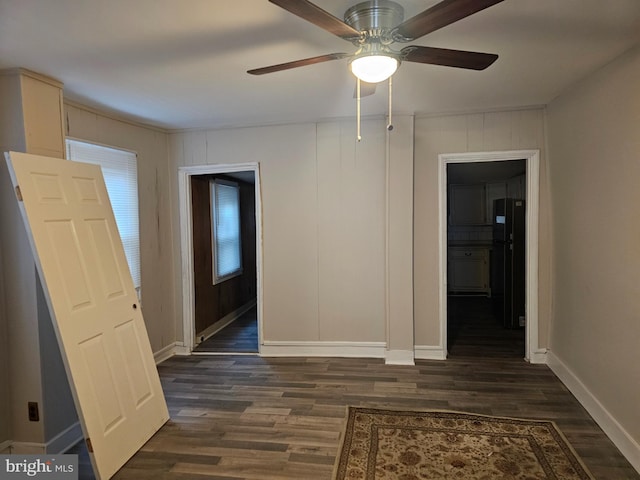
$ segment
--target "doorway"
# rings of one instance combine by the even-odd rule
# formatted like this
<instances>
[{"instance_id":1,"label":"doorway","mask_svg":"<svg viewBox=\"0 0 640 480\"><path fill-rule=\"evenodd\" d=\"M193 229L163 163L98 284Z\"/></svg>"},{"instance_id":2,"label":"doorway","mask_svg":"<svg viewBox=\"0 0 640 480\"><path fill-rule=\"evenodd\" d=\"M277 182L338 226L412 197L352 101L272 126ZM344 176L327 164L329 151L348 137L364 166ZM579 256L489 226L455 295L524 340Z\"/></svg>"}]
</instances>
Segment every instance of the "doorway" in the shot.
<instances>
[{"instance_id":1,"label":"doorway","mask_svg":"<svg viewBox=\"0 0 640 480\"><path fill-rule=\"evenodd\" d=\"M525 239L526 160L521 159L504 161L448 163L447 172L447 350L451 356L524 357L525 351L524 319L525 265L524 259Z\"/></svg>"},{"instance_id":2,"label":"doorway","mask_svg":"<svg viewBox=\"0 0 640 480\"><path fill-rule=\"evenodd\" d=\"M491 249L485 246L493 241L493 229L488 226L487 218L494 215L488 205L493 203L494 195L501 195L500 190L487 192L486 183L481 190L472 183L462 183L458 177L458 185L463 185L455 198L448 202L450 186L456 182L455 177L449 179L449 167L453 166L453 172L458 164L487 164L486 171L510 167L519 168L518 164L504 164L495 162L521 161L525 165L522 194L527 208L524 220L525 233L524 262L524 346L519 354L532 363L544 361L538 349L538 271L538 202L539 180L539 152L535 150L518 151L446 154L439 155L440 229L440 318L441 346L448 354L448 348L460 333L460 312L466 309L475 312L475 318L468 317L471 326L477 327L492 314L492 286L490 281ZM463 249L450 251L450 238L460 241L464 238L476 240L477 245L454 245ZM449 232L450 215L455 216L453 223L466 223L467 227ZM467 340L478 341L477 329L471 327ZM469 225L474 224L486 226L481 231L473 232ZM475 203L466 209L459 205L474 199ZM450 264L450 256L458 256L461 261Z\"/></svg>"},{"instance_id":3,"label":"doorway","mask_svg":"<svg viewBox=\"0 0 640 480\"><path fill-rule=\"evenodd\" d=\"M216 354L233 353L258 354L262 343L262 260L260 247L262 235L259 167L257 163L214 165L183 167L178 171L180 208L182 267L183 310L183 329L185 353L202 354ZM237 185L240 211L240 239L242 267L237 273L221 279L214 278L211 194L210 184L222 181L226 186Z\"/></svg>"},{"instance_id":4,"label":"doorway","mask_svg":"<svg viewBox=\"0 0 640 480\"><path fill-rule=\"evenodd\" d=\"M194 273L194 299L195 347L192 353L258 353L256 302L256 262L255 173L248 171L197 175L191 176Z\"/></svg>"}]
</instances>

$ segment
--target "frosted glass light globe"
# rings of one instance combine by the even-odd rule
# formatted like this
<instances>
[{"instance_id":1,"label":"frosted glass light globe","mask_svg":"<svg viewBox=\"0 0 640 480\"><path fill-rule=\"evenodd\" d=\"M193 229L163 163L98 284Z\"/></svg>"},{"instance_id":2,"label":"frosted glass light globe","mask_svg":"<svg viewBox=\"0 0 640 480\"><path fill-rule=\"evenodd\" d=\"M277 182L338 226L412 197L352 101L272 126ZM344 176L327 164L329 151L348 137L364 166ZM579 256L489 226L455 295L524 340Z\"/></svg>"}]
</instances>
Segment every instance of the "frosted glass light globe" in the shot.
<instances>
[{"instance_id":1,"label":"frosted glass light globe","mask_svg":"<svg viewBox=\"0 0 640 480\"><path fill-rule=\"evenodd\" d=\"M398 67L398 60L394 57L383 55L369 55L354 59L351 63L351 69L353 74L362 81L369 83L377 83L387 79L394 74Z\"/></svg>"}]
</instances>

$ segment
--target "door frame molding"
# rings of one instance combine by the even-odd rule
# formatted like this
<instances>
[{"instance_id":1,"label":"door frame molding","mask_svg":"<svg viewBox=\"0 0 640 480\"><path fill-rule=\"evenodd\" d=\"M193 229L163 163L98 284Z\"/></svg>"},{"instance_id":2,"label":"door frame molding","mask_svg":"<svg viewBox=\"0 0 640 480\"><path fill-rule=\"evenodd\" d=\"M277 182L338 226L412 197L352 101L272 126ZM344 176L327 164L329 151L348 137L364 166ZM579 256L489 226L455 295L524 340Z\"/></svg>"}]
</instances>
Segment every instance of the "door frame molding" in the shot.
<instances>
[{"instance_id":1,"label":"door frame molding","mask_svg":"<svg viewBox=\"0 0 640 480\"><path fill-rule=\"evenodd\" d=\"M195 303L194 286L192 222L191 187L191 175L217 174L250 171L254 172L255 184L256 252L256 274L258 349L260 355L263 342L263 280L262 275L263 269L262 246L262 216L260 170L258 162L250 162L246 163L226 164L214 164L178 167L178 181L180 236L182 291L183 345L189 355L195 347Z\"/></svg>"},{"instance_id":2,"label":"door frame molding","mask_svg":"<svg viewBox=\"0 0 640 480\"><path fill-rule=\"evenodd\" d=\"M526 211L526 281L525 312L526 317L525 340L525 359L531 363L546 363L546 348L539 348L538 287L539 237L539 190L540 150L522 150L439 154L438 159L439 201L439 263L440 289L439 293L440 309L440 346L446 356L447 348L447 234L447 163L464 163L517 160L526 159L527 206Z\"/></svg>"}]
</instances>

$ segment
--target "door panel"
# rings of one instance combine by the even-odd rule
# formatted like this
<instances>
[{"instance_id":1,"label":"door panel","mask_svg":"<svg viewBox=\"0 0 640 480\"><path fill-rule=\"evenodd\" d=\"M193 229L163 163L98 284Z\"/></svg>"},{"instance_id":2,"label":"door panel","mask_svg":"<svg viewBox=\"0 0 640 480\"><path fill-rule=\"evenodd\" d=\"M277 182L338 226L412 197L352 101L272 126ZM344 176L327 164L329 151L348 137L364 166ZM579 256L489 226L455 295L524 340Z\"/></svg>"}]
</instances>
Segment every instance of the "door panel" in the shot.
<instances>
[{"instance_id":1,"label":"door panel","mask_svg":"<svg viewBox=\"0 0 640 480\"><path fill-rule=\"evenodd\" d=\"M110 478L169 418L146 329L99 166L13 152L6 157L14 186L18 186L22 199L19 203L29 235L78 412L88 444L96 478Z\"/></svg>"}]
</instances>

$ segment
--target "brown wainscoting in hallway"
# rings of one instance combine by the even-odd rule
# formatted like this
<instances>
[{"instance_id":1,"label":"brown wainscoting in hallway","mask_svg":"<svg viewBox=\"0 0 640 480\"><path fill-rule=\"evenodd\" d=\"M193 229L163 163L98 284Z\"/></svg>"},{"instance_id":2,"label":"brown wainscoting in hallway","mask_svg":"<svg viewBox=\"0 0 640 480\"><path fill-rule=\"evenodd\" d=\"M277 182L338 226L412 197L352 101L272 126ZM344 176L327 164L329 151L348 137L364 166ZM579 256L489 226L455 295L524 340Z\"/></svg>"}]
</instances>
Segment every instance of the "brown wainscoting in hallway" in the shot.
<instances>
[{"instance_id":1,"label":"brown wainscoting in hallway","mask_svg":"<svg viewBox=\"0 0 640 480\"><path fill-rule=\"evenodd\" d=\"M546 365L530 365L519 358L453 358L443 361L418 360L415 366L385 365L382 359L308 358L262 358L258 356L192 356L171 358L158 366L171 416L171 420L117 473L114 479L157 480L229 480L233 479L272 480L330 480L348 405L405 409L440 409L520 418L554 420L597 479L640 480L640 476ZM74 450L82 454L81 480L93 480L84 448Z\"/></svg>"}]
</instances>

